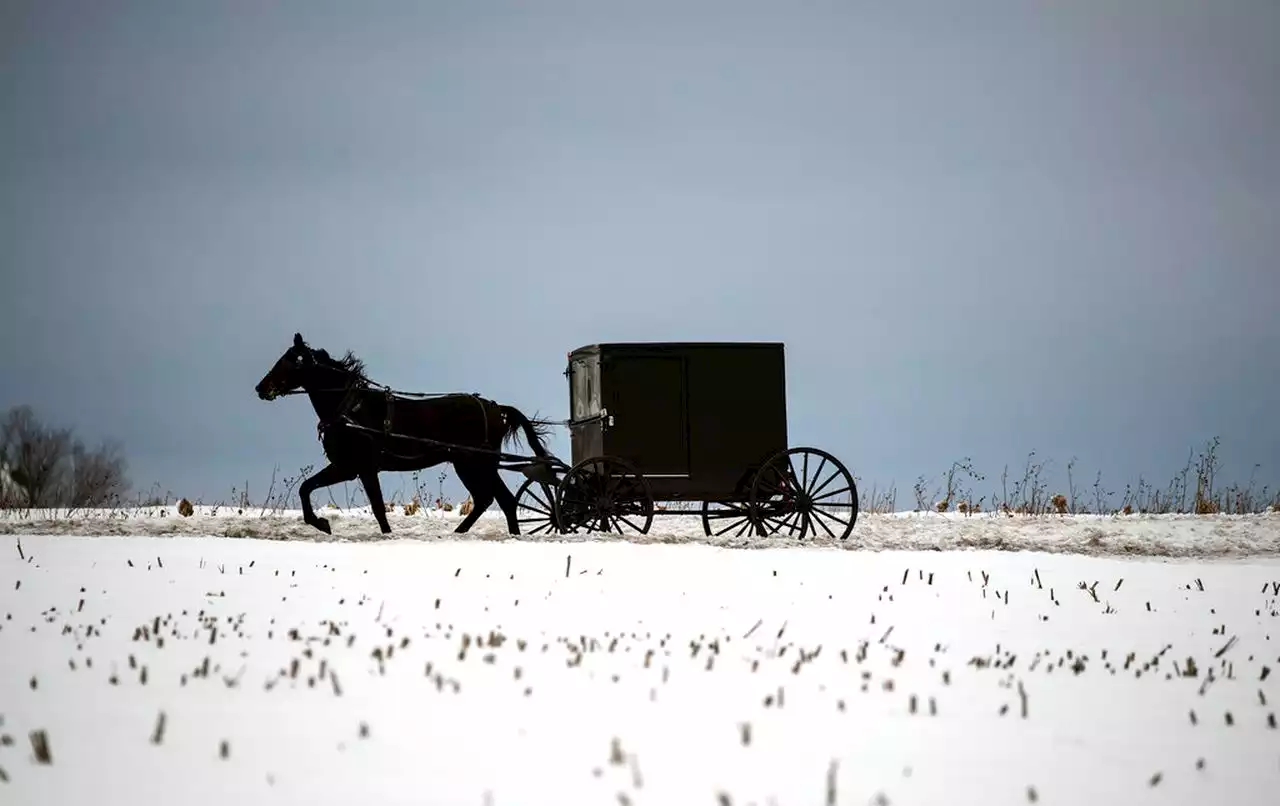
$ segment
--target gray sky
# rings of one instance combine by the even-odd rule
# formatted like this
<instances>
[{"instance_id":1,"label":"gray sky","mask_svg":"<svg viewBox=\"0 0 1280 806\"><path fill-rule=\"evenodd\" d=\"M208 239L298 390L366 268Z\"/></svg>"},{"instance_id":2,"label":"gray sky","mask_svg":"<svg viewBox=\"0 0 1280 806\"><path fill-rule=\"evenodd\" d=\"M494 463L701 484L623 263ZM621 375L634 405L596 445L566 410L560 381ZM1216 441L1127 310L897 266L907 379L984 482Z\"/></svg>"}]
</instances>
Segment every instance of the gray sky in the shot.
<instances>
[{"instance_id":1,"label":"gray sky","mask_svg":"<svg viewBox=\"0 0 1280 806\"><path fill-rule=\"evenodd\" d=\"M476 391L542 415L567 416L564 353L582 344L612 340L785 340L792 443L829 448L867 482L896 480L907 508L912 481L971 455L993 489L1004 463L1020 469L1029 449L1119 488L1142 472L1163 485L1195 446L1218 434L1230 469L1280 481L1280 46L1280 5L1271 0L1035 2L462 2L4 2L0 23L0 408L24 401L89 438L122 439L135 484L213 500L246 482L260 494L276 462L286 471L323 461L305 399L261 403L252 388L298 330L316 346L359 353L374 378L405 390Z\"/></svg>"}]
</instances>

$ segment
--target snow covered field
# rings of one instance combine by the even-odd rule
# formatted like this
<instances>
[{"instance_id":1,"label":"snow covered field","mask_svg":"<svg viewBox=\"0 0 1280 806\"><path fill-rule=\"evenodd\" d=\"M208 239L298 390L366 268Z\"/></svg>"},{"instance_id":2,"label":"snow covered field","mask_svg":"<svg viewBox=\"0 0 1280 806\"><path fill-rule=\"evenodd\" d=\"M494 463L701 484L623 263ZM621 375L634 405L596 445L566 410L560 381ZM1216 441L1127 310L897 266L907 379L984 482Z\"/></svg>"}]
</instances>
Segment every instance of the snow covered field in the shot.
<instances>
[{"instance_id":1,"label":"snow covered field","mask_svg":"<svg viewBox=\"0 0 1280 806\"><path fill-rule=\"evenodd\" d=\"M451 539L455 516L394 516L387 540L364 512L345 513L325 543L292 513L271 517L202 512L183 519L170 510L60 519L0 516L0 803L185 804L267 803L612 804L1270 804L1280 784L1280 708L1280 516L1023 519L915 515L864 517L845 546L769 544L748 552L707 544L697 518L655 518L654 534L629 541L506 539L499 521L485 517L467 540ZM36 758L47 738L48 764Z\"/></svg>"}]
</instances>

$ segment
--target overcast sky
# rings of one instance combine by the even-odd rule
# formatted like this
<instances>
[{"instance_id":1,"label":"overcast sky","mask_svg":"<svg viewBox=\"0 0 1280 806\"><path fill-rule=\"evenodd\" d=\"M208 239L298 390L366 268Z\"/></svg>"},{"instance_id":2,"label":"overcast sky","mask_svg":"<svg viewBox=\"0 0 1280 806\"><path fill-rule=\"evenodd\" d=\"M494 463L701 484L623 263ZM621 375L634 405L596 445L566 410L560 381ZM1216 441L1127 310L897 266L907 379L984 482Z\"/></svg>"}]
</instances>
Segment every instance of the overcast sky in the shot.
<instances>
[{"instance_id":1,"label":"overcast sky","mask_svg":"<svg viewBox=\"0 0 1280 806\"><path fill-rule=\"evenodd\" d=\"M1115 490L1142 473L1162 484L1184 464L1188 450L1219 434L1229 468L1280 482L1280 8L1273 0L702 2L343 2L3 1L0 16L0 408L24 402L87 437L123 440L135 485L213 501L235 485L263 493L272 468L323 462L306 399L260 402L252 389L297 332L332 352L355 349L375 379L411 391L475 391L539 414L567 417L566 351L607 340L783 340L787 345L791 442L828 448L869 484L896 481L909 508L911 482L970 455L994 488L1004 463L1019 468L1032 448L1061 470L1074 455L1089 482L1099 468ZM566 433L553 446L568 458Z\"/></svg>"}]
</instances>

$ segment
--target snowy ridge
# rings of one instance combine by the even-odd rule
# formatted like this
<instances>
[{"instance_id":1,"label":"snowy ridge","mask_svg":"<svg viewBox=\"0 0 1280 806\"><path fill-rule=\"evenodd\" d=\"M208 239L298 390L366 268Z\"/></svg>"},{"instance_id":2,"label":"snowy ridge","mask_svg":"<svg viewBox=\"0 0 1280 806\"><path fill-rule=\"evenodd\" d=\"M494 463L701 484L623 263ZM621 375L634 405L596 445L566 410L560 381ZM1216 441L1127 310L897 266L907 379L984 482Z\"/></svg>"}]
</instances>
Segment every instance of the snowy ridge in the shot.
<instances>
[{"instance_id":1,"label":"snowy ridge","mask_svg":"<svg viewBox=\"0 0 1280 806\"><path fill-rule=\"evenodd\" d=\"M109 510L80 510L69 515L37 510L0 510L0 534L107 536L213 536L313 542L405 540L422 541L495 541L560 542L625 541L637 544L696 544L727 548L835 548L849 550L974 550L1028 551L1095 556L1145 556L1179 558L1224 558L1280 555L1280 514L1195 516L1191 515L1077 516L1011 517L994 513L965 516L957 513L901 513L890 515L862 514L849 540L740 537L706 537L699 515L658 515L649 533L610 537L598 534L510 536L499 512L486 513L467 535L452 533L460 517L456 512L426 511L408 517L400 511L387 513L394 532L383 537L368 507L342 510L325 507L317 512L330 520L334 535L328 537L303 522L300 510L268 511L199 507L189 518L178 515L175 506Z\"/></svg>"}]
</instances>

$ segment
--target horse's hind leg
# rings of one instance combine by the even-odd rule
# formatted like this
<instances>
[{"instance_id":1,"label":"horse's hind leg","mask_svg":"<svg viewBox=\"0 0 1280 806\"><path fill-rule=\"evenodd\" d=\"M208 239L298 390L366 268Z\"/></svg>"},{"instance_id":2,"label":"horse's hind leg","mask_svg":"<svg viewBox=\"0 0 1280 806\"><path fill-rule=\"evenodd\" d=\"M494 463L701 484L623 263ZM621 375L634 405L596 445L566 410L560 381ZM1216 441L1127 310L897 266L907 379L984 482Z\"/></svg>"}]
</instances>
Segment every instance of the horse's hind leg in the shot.
<instances>
[{"instance_id":1,"label":"horse's hind leg","mask_svg":"<svg viewBox=\"0 0 1280 806\"><path fill-rule=\"evenodd\" d=\"M359 475L374 515L378 523L382 534L387 534L392 531L386 516L385 505L380 487L377 468L359 473Z\"/></svg>"},{"instance_id":2,"label":"horse's hind leg","mask_svg":"<svg viewBox=\"0 0 1280 806\"><path fill-rule=\"evenodd\" d=\"M455 533L464 533L468 531L480 516L493 502L495 495L493 484L486 469L467 464L455 464L455 470L459 479L470 494L472 498L473 509L455 529ZM493 475L496 477L496 467Z\"/></svg>"},{"instance_id":3,"label":"horse's hind leg","mask_svg":"<svg viewBox=\"0 0 1280 806\"><path fill-rule=\"evenodd\" d=\"M326 534L332 534L328 519L316 517L310 499L311 493L316 489L330 486L337 483L353 480L358 474L350 468L334 464L330 464L301 483L298 490L302 506L304 521Z\"/></svg>"},{"instance_id":4,"label":"horse's hind leg","mask_svg":"<svg viewBox=\"0 0 1280 806\"><path fill-rule=\"evenodd\" d=\"M493 474L493 487L496 501L506 517L509 534L516 535L520 534L518 519L517 501L512 493L495 467Z\"/></svg>"}]
</instances>

